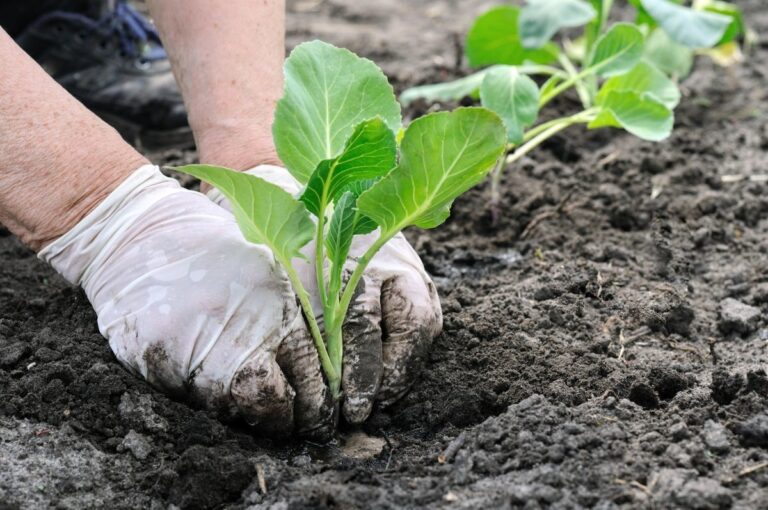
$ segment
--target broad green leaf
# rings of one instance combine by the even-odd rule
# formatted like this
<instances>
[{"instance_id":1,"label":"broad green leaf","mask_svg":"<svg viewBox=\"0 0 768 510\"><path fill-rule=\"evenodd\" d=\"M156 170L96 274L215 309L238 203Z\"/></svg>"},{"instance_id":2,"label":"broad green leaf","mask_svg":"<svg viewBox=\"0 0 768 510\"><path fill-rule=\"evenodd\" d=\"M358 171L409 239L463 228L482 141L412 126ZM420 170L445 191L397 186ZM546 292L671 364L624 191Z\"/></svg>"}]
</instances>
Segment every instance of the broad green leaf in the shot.
<instances>
[{"instance_id":1,"label":"broad green leaf","mask_svg":"<svg viewBox=\"0 0 768 510\"><path fill-rule=\"evenodd\" d=\"M355 227L357 212L355 208L356 196L351 192L345 192L336 203L326 236L326 245L328 257L335 269L341 268L346 260L355 232Z\"/></svg>"},{"instance_id":2,"label":"broad green leaf","mask_svg":"<svg viewBox=\"0 0 768 510\"><path fill-rule=\"evenodd\" d=\"M592 69L600 76L608 77L624 73L631 69L640 60L643 50L643 34L634 25L626 23L616 23L607 32L600 36L596 42L588 67Z\"/></svg>"},{"instance_id":3,"label":"broad green leaf","mask_svg":"<svg viewBox=\"0 0 768 510\"><path fill-rule=\"evenodd\" d=\"M733 4L718 0L695 0L693 4L694 9L707 11L729 16L731 17L731 21L722 37L718 42L716 46L721 46L734 40L745 32L745 26L741 9L737 6Z\"/></svg>"},{"instance_id":4,"label":"broad green leaf","mask_svg":"<svg viewBox=\"0 0 768 510\"><path fill-rule=\"evenodd\" d=\"M399 165L367 191L360 196L357 203L359 211L373 219L382 229L382 235L392 235L410 225L431 228L438 226L448 217L452 203L457 197L482 180L492 168L502 154L506 146L506 133L502 122L496 114L484 108L460 108L450 112L433 113L415 120L408 128L401 144L401 153Z\"/></svg>"},{"instance_id":5,"label":"broad green leaf","mask_svg":"<svg viewBox=\"0 0 768 510\"><path fill-rule=\"evenodd\" d=\"M379 226L370 218L357 211L355 219L354 235L362 235L370 233ZM353 194L356 199L360 197L361 194L373 186L381 178L353 181L345 190L345 193L348 192Z\"/></svg>"},{"instance_id":6,"label":"broad green leaf","mask_svg":"<svg viewBox=\"0 0 768 510\"><path fill-rule=\"evenodd\" d=\"M629 3L634 6L637 12L635 19L635 24L640 25L646 25L652 28L658 25L653 18L645 9L642 4L642 0L629 0Z\"/></svg>"},{"instance_id":7,"label":"broad green leaf","mask_svg":"<svg viewBox=\"0 0 768 510\"><path fill-rule=\"evenodd\" d=\"M538 63L550 63L557 59L558 51L557 47L550 43L539 49L529 50L523 47L518 29L518 20L520 8L512 6L500 6L491 9L478 17L469 31L466 42L466 53L471 67L479 67L497 64L519 65L527 61Z\"/></svg>"},{"instance_id":8,"label":"broad green leaf","mask_svg":"<svg viewBox=\"0 0 768 510\"><path fill-rule=\"evenodd\" d=\"M596 98L596 102L599 106L611 91L631 91L640 94L647 93L669 108L674 109L680 101L680 92L677 85L662 72L650 63L642 61L627 73L610 78L603 84Z\"/></svg>"},{"instance_id":9,"label":"broad green leaf","mask_svg":"<svg viewBox=\"0 0 768 510\"><path fill-rule=\"evenodd\" d=\"M535 82L527 76L518 72L514 67L496 68L487 74L482 84L480 93L483 106L495 112L500 116L506 127L508 139L511 143L519 144L523 139L524 130L537 119L539 107L539 90Z\"/></svg>"},{"instance_id":10,"label":"broad green leaf","mask_svg":"<svg viewBox=\"0 0 768 510\"><path fill-rule=\"evenodd\" d=\"M320 41L313 41L297 46L285 62L285 88L283 98L278 102L273 127L273 135L279 156L293 176L302 183L306 183L321 161L332 159L339 155L356 126L362 122L380 116L393 132L398 132L401 122L399 104L396 100L393 90L381 70L371 61L357 56L351 52Z\"/></svg>"},{"instance_id":11,"label":"broad green leaf","mask_svg":"<svg viewBox=\"0 0 768 510\"><path fill-rule=\"evenodd\" d=\"M669 136L673 127L674 117L672 111L648 94L641 94L631 91L611 91L602 100L601 109L596 118L588 126L589 128L610 127L620 127L640 138L651 141L661 141Z\"/></svg>"},{"instance_id":12,"label":"broad green leaf","mask_svg":"<svg viewBox=\"0 0 768 510\"><path fill-rule=\"evenodd\" d=\"M644 53L644 59L650 62L663 72L675 79L683 79L689 75L693 65L694 55L693 50L674 41L662 29L656 29L651 32L646 41Z\"/></svg>"},{"instance_id":13,"label":"broad green leaf","mask_svg":"<svg viewBox=\"0 0 768 510\"><path fill-rule=\"evenodd\" d=\"M587 23L595 17L596 12L590 3L583 0L527 0L526 4L521 10L519 16L519 28L522 45L526 48L531 49L543 47L561 28L581 26Z\"/></svg>"},{"instance_id":14,"label":"broad green leaf","mask_svg":"<svg viewBox=\"0 0 768 510\"><path fill-rule=\"evenodd\" d=\"M704 11L700 11L666 0L642 0L642 5L664 31L674 40L686 46L693 48L708 48L714 46L722 39L732 20L730 16Z\"/></svg>"},{"instance_id":15,"label":"broad green leaf","mask_svg":"<svg viewBox=\"0 0 768 510\"><path fill-rule=\"evenodd\" d=\"M383 176L395 166L396 158L396 147L395 136L382 119L377 118L360 123L349 138L343 151L337 158L321 161L317 168L310 177L301 199L310 211L318 217L323 214L327 205L339 198L347 187L354 181L371 179Z\"/></svg>"},{"instance_id":16,"label":"broad green leaf","mask_svg":"<svg viewBox=\"0 0 768 510\"><path fill-rule=\"evenodd\" d=\"M261 178L221 167L206 165L186 165L175 170L194 176L218 188L231 203L235 218L246 240L253 243L267 245L282 263L287 263L293 258L302 256L299 250L307 244L313 237L315 226L307 210L303 204L281 188Z\"/></svg>"}]
</instances>

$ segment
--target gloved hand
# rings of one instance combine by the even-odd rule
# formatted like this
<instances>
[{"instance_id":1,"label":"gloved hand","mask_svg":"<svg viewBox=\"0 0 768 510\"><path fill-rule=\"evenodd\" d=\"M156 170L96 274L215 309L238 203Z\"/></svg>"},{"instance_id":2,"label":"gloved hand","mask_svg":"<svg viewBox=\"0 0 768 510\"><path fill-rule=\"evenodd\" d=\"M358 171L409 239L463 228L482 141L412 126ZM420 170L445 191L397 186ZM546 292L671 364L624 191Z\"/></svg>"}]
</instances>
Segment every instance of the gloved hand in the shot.
<instances>
[{"instance_id":1,"label":"gloved hand","mask_svg":"<svg viewBox=\"0 0 768 510\"><path fill-rule=\"evenodd\" d=\"M203 194L183 189L175 180L164 177L155 166L146 166L137 170L72 230L42 250L39 255L71 282L83 287L98 316L98 325L120 362L165 392L195 400L207 407L230 416L237 414L266 432L298 433L315 436L327 436L333 428L333 404L323 378L315 350L290 284L267 248L245 242L232 215L209 201Z\"/></svg>"},{"instance_id":2,"label":"gloved hand","mask_svg":"<svg viewBox=\"0 0 768 510\"><path fill-rule=\"evenodd\" d=\"M401 233L380 249L367 267L343 327L344 349L344 365L342 375L342 389L344 396L342 412L349 423L362 423L369 415L376 400L385 406L395 402L409 389L422 366L433 339L442 330L442 312L435 287L418 256ZM293 261L305 287L312 297L313 307L318 316L322 317L322 305L319 295L314 267L314 242L302 250L310 263L299 258ZM296 195L302 190L300 185L284 168L262 165L248 171ZM346 270L350 272L354 269L355 258L361 256L377 237L378 232L354 238ZM208 192L209 199L231 211L231 206L223 195L214 188Z\"/></svg>"}]
</instances>

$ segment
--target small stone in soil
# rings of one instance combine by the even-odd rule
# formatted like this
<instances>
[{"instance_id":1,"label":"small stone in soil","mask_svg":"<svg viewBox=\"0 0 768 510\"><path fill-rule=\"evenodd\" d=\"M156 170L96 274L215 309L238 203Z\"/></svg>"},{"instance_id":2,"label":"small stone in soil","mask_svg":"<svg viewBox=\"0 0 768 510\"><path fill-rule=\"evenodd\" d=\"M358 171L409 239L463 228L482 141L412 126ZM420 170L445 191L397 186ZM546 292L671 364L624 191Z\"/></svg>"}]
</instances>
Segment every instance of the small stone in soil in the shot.
<instances>
[{"instance_id":1,"label":"small stone in soil","mask_svg":"<svg viewBox=\"0 0 768 510\"><path fill-rule=\"evenodd\" d=\"M761 309L744 303L732 298L727 298L720 302L719 318L718 327L723 334L737 333L743 336L755 331L759 323L761 315Z\"/></svg>"},{"instance_id":2,"label":"small stone in soil","mask_svg":"<svg viewBox=\"0 0 768 510\"><path fill-rule=\"evenodd\" d=\"M372 458L381 453L386 443L385 439L368 435L363 432L353 432L344 438L344 443L341 449L343 456L361 460Z\"/></svg>"},{"instance_id":3,"label":"small stone in soil","mask_svg":"<svg viewBox=\"0 0 768 510\"><path fill-rule=\"evenodd\" d=\"M121 417L128 425L139 428L146 432L162 432L168 430L168 423L164 418L155 413L152 407L152 400L151 396L146 394L136 395L127 392L122 395L118 409Z\"/></svg>"},{"instance_id":4,"label":"small stone in soil","mask_svg":"<svg viewBox=\"0 0 768 510\"><path fill-rule=\"evenodd\" d=\"M153 448L149 440L144 436L131 429L122 441L122 446L131 452L136 459L141 460L145 460L151 453Z\"/></svg>"},{"instance_id":5,"label":"small stone in soil","mask_svg":"<svg viewBox=\"0 0 768 510\"><path fill-rule=\"evenodd\" d=\"M25 356L30 352L30 348L26 343L19 342L0 349L0 367L11 367L15 365Z\"/></svg>"},{"instance_id":6,"label":"small stone in soil","mask_svg":"<svg viewBox=\"0 0 768 510\"><path fill-rule=\"evenodd\" d=\"M681 421L681 422L676 423L669 428L669 433L673 440L679 441L690 437L690 432L685 422Z\"/></svg>"},{"instance_id":7,"label":"small stone in soil","mask_svg":"<svg viewBox=\"0 0 768 510\"><path fill-rule=\"evenodd\" d=\"M723 425L712 420L706 420L702 433L703 439L708 448L714 453L723 454L729 452L731 447L727 432Z\"/></svg>"}]
</instances>

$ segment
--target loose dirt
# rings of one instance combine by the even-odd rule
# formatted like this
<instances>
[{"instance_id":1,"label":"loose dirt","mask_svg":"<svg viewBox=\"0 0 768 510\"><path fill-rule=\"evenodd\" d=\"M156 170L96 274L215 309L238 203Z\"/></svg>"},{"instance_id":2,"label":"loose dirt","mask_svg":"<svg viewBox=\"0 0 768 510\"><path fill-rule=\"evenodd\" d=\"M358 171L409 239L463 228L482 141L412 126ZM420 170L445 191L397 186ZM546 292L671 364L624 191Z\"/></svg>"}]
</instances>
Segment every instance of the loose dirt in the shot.
<instances>
[{"instance_id":1,"label":"loose dirt","mask_svg":"<svg viewBox=\"0 0 768 510\"><path fill-rule=\"evenodd\" d=\"M761 44L742 66L724 70L702 60L686 82L674 136L654 145L614 131L567 131L505 173L500 223L491 226L485 185L457 201L452 219L440 229L407 233L438 283L445 312L445 333L435 341L424 374L407 396L390 409L377 412L361 431L347 430L335 444L274 443L166 397L122 370L97 330L95 317L82 292L66 284L4 229L0 235L0 508L245 508L663 508L768 508L768 186L768 125L768 44ZM461 75L458 42L473 16L494 2L470 0L405 1L297 0L289 1L289 43L320 37L378 61L399 88ZM760 33L768 30L768 10L760 0L743 0L749 24ZM151 155L162 164L191 161L194 151L173 151ZM418 104L406 113L412 118L428 106ZM554 106L564 111L575 105L567 99Z\"/></svg>"}]
</instances>

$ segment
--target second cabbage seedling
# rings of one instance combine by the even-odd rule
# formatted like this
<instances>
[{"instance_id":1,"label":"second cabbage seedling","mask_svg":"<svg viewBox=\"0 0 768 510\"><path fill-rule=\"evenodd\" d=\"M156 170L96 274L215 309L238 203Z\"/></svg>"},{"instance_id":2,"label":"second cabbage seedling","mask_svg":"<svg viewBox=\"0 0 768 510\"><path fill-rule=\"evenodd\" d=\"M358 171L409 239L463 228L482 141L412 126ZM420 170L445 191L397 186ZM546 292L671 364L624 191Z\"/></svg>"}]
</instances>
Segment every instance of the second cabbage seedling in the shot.
<instances>
[{"instance_id":1,"label":"second cabbage seedling","mask_svg":"<svg viewBox=\"0 0 768 510\"><path fill-rule=\"evenodd\" d=\"M500 117L485 108L464 108L448 113L435 113L419 118L402 131L400 108L389 82L375 63L317 40L297 46L285 63L285 94L278 104L273 130L276 147L289 172L304 186L298 197L261 178L220 167L205 165L189 165L177 169L215 185L230 200L236 220L247 241L268 246L288 276L299 299L332 394L339 398L343 355L342 325L365 268L381 247L406 227L434 228L447 220L453 200L483 180L502 155L508 138ZM299 277L294 262L300 259L313 261L323 310L313 310L310 297ZM353 237L377 231L363 253L354 259L349 256Z\"/></svg>"}]
</instances>

